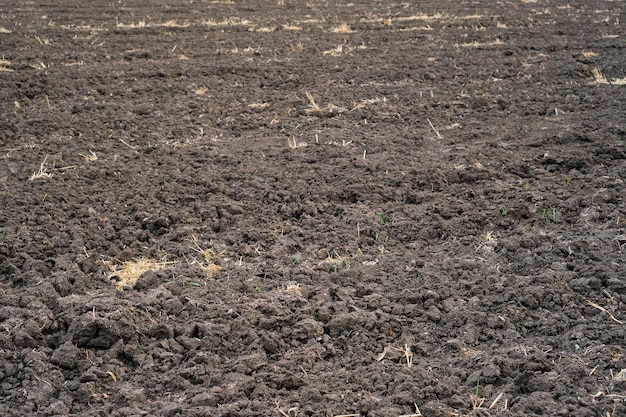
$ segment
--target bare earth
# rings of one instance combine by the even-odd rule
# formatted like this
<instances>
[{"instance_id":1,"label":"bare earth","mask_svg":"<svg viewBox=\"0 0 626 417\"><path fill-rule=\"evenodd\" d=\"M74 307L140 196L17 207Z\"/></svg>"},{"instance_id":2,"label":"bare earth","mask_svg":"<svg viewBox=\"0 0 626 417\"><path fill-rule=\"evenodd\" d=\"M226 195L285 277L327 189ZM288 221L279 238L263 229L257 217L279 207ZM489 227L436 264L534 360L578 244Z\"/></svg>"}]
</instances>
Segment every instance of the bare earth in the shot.
<instances>
[{"instance_id":1,"label":"bare earth","mask_svg":"<svg viewBox=\"0 0 626 417\"><path fill-rule=\"evenodd\" d=\"M543 0L418 2L287 0L241 1L137 1L4 1L0 12L0 416L427 416L514 416L613 417L626 416L626 13L624 1Z\"/></svg>"}]
</instances>

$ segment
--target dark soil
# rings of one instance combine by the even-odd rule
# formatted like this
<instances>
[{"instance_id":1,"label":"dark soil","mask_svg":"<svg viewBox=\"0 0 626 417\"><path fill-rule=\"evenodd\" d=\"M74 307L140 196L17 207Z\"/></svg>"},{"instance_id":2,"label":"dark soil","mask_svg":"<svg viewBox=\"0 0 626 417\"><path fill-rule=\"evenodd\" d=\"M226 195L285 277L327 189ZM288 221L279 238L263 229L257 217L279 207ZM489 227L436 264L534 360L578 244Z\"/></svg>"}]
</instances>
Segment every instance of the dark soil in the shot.
<instances>
[{"instance_id":1,"label":"dark soil","mask_svg":"<svg viewBox=\"0 0 626 417\"><path fill-rule=\"evenodd\" d=\"M0 416L401 416L509 416L616 417L626 415L626 85L626 14L623 1L442 1L394 3L305 0L144 2L82 1L34 2L7 0L0 10ZM121 273L136 261L159 263L126 286Z\"/></svg>"}]
</instances>

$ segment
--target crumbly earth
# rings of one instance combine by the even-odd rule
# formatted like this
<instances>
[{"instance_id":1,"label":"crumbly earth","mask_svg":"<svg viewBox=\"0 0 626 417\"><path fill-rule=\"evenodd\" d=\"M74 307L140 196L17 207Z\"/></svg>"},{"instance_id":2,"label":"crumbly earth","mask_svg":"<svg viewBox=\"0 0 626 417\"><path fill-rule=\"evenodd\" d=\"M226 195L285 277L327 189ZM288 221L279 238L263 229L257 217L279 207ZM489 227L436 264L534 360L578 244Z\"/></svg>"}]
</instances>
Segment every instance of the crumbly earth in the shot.
<instances>
[{"instance_id":1,"label":"crumbly earth","mask_svg":"<svg viewBox=\"0 0 626 417\"><path fill-rule=\"evenodd\" d=\"M425 1L421 2L286 0L241 1L173 0L167 2L66 0L54 2L6 0L0 14L0 416L425 416L509 416L614 417L626 415L626 84L626 16L623 0Z\"/></svg>"}]
</instances>

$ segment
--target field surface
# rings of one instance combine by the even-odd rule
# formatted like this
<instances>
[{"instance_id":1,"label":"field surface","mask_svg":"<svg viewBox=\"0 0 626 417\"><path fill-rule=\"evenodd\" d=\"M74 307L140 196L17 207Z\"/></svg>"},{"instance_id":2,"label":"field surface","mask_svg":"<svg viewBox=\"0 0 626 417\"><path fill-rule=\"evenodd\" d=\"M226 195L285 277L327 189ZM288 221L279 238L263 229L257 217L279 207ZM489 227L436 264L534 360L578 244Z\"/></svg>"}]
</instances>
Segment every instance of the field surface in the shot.
<instances>
[{"instance_id":1,"label":"field surface","mask_svg":"<svg viewBox=\"0 0 626 417\"><path fill-rule=\"evenodd\" d=\"M626 9L623 1L494 0L421 2L285 0L245 1L4 1L0 9L0 416L374 416L477 417L500 416L618 417L626 415Z\"/></svg>"}]
</instances>

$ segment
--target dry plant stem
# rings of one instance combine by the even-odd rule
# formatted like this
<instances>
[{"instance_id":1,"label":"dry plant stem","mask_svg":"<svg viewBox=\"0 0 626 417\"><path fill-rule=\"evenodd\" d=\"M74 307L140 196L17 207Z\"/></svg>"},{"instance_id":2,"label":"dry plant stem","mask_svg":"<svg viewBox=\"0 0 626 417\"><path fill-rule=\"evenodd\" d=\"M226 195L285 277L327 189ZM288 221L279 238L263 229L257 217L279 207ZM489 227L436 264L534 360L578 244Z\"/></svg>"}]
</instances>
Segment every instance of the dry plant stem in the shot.
<instances>
[{"instance_id":1,"label":"dry plant stem","mask_svg":"<svg viewBox=\"0 0 626 417\"><path fill-rule=\"evenodd\" d=\"M46 156L40 166L39 171L35 171L28 180L33 181L36 179L43 178L50 178L55 174L51 174L47 172L46 173L45 164L47 160L47 156Z\"/></svg>"},{"instance_id":2,"label":"dry plant stem","mask_svg":"<svg viewBox=\"0 0 626 417\"><path fill-rule=\"evenodd\" d=\"M626 368L622 369L615 375L613 377L614 380L621 381L626 380Z\"/></svg>"},{"instance_id":3,"label":"dry plant stem","mask_svg":"<svg viewBox=\"0 0 626 417\"><path fill-rule=\"evenodd\" d=\"M122 143L130 148L134 150L137 148L129 144L122 139L119 139L121 143Z\"/></svg>"},{"instance_id":4,"label":"dry plant stem","mask_svg":"<svg viewBox=\"0 0 626 417\"><path fill-rule=\"evenodd\" d=\"M397 417L423 417L423 415L420 410L416 403L414 403L415 411L415 413L413 414L401 415Z\"/></svg>"},{"instance_id":5,"label":"dry plant stem","mask_svg":"<svg viewBox=\"0 0 626 417\"><path fill-rule=\"evenodd\" d=\"M297 407L293 407L287 410L287 412L284 411L280 408L278 400L275 400L276 410L278 413L285 417L293 417L297 416L298 412L298 408Z\"/></svg>"},{"instance_id":6,"label":"dry plant stem","mask_svg":"<svg viewBox=\"0 0 626 417\"><path fill-rule=\"evenodd\" d=\"M98 160L98 158L96 154L91 150L89 150L89 154L85 154L79 153L79 155L83 157L86 161L91 162Z\"/></svg>"},{"instance_id":7,"label":"dry plant stem","mask_svg":"<svg viewBox=\"0 0 626 417\"><path fill-rule=\"evenodd\" d=\"M593 302L588 300L587 303L588 305L597 309L609 315L611 319L619 324L624 324L624 322L619 320L613 316L610 312L603 307Z\"/></svg>"},{"instance_id":8,"label":"dry plant stem","mask_svg":"<svg viewBox=\"0 0 626 417\"><path fill-rule=\"evenodd\" d=\"M311 108L309 112L319 114L323 113L323 111L315 101L310 92L305 92L305 93L310 103Z\"/></svg>"},{"instance_id":9,"label":"dry plant stem","mask_svg":"<svg viewBox=\"0 0 626 417\"><path fill-rule=\"evenodd\" d=\"M331 32L336 33L350 33L355 32L351 29L350 25L345 22L343 22L338 26L331 29Z\"/></svg>"},{"instance_id":10,"label":"dry plant stem","mask_svg":"<svg viewBox=\"0 0 626 417\"><path fill-rule=\"evenodd\" d=\"M111 371L107 371L106 374L108 374L114 383L118 382L117 381L117 378L113 372Z\"/></svg>"},{"instance_id":11,"label":"dry plant stem","mask_svg":"<svg viewBox=\"0 0 626 417\"><path fill-rule=\"evenodd\" d=\"M307 145L307 143L303 142L298 143L295 136L294 136L290 139L288 139L288 144L289 148L294 149L296 149L302 147L306 147Z\"/></svg>"},{"instance_id":12,"label":"dry plant stem","mask_svg":"<svg viewBox=\"0 0 626 417\"><path fill-rule=\"evenodd\" d=\"M290 292L292 292L298 295L298 296L302 296L302 290L299 283L288 283L286 286L285 291Z\"/></svg>"},{"instance_id":13,"label":"dry plant stem","mask_svg":"<svg viewBox=\"0 0 626 417\"><path fill-rule=\"evenodd\" d=\"M599 69L600 68L595 67L592 71L596 83L601 84L608 84L608 81L604 76Z\"/></svg>"},{"instance_id":14,"label":"dry plant stem","mask_svg":"<svg viewBox=\"0 0 626 417\"><path fill-rule=\"evenodd\" d=\"M477 409L484 408L482 407L485 401L485 398L476 398L474 395L470 396L470 401L474 410Z\"/></svg>"},{"instance_id":15,"label":"dry plant stem","mask_svg":"<svg viewBox=\"0 0 626 417\"><path fill-rule=\"evenodd\" d=\"M502 391L494 400L488 408L491 409L494 407L504 394Z\"/></svg>"},{"instance_id":16,"label":"dry plant stem","mask_svg":"<svg viewBox=\"0 0 626 417\"><path fill-rule=\"evenodd\" d=\"M202 249L198 242L198 238L193 234L191 239L194 246L190 248L203 256L204 260L198 262L194 257L192 262L187 261L190 265L194 264L198 264L204 273L207 278L211 278L218 272L223 268L216 263L211 260L217 256L223 255L221 254L216 254L210 249ZM205 265L205 261L208 262Z\"/></svg>"},{"instance_id":17,"label":"dry plant stem","mask_svg":"<svg viewBox=\"0 0 626 417\"><path fill-rule=\"evenodd\" d=\"M407 366L411 369L412 365L413 354L409 346L405 344L405 345L404 349L392 346L387 346L379 356L376 361L381 361L386 355L389 351L395 351L400 353L403 354L407 361Z\"/></svg>"},{"instance_id":18,"label":"dry plant stem","mask_svg":"<svg viewBox=\"0 0 626 417\"><path fill-rule=\"evenodd\" d=\"M431 121L427 118L427 120L430 126L436 134L439 140L443 138L438 131L434 126Z\"/></svg>"}]
</instances>

